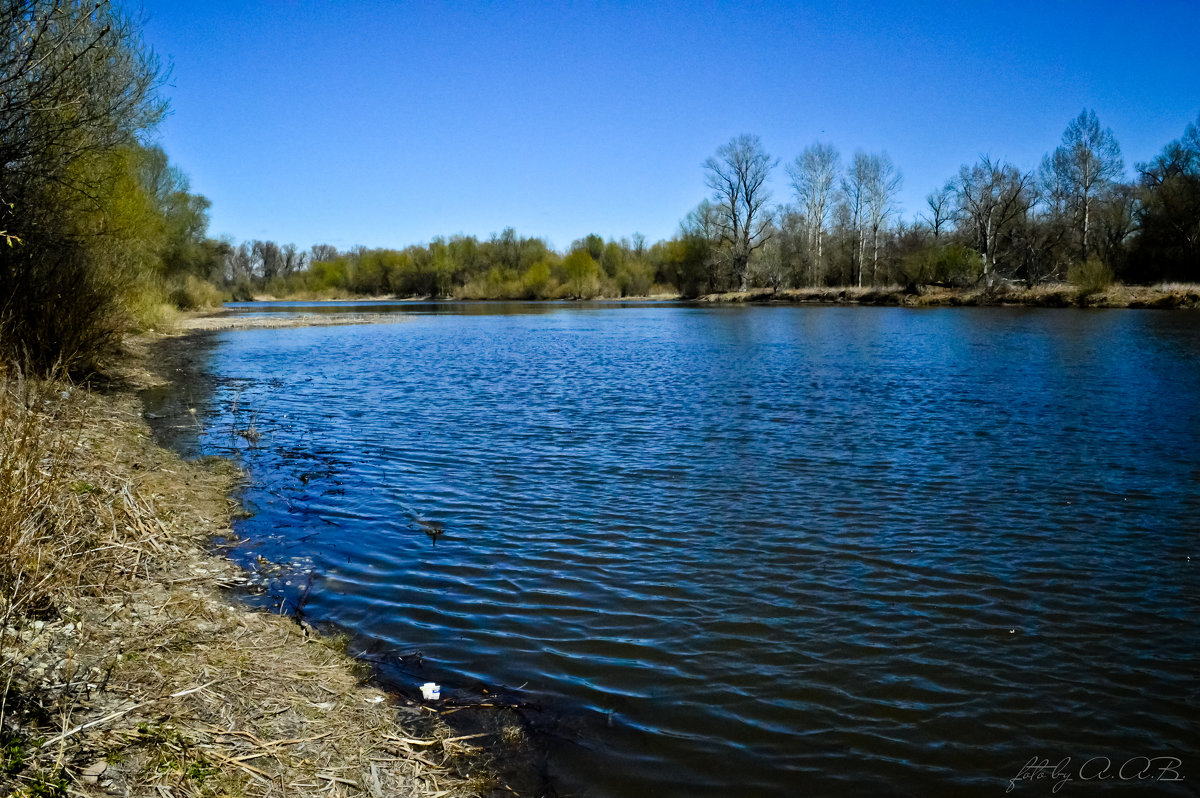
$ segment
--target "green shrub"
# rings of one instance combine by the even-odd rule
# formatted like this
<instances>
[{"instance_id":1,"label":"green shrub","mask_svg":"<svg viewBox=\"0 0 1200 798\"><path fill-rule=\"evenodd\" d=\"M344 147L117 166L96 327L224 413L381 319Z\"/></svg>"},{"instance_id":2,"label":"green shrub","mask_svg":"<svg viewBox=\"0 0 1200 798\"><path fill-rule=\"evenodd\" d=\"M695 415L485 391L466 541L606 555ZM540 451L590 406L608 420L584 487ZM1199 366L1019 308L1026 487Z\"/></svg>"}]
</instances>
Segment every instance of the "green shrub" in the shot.
<instances>
[{"instance_id":1,"label":"green shrub","mask_svg":"<svg viewBox=\"0 0 1200 798\"><path fill-rule=\"evenodd\" d=\"M929 246L905 257L900 266L900 276L906 283L917 284L939 283L962 286L974 283L982 273L981 259L977 252L960 244L950 244Z\"/></svg>"},{"instance_id":2,"label":"green shrub","mask_svg":"<svg viewBox=\"0 0 1200 798\"><path fill-rule=\"evenodd\" d=\"M253 301L253 289L248 279L241 279L232 287L232 300L236 302L244 302Z\"/></svg>"},{"instance_id":3,"label":"green shrub","mask_svg":"<svg viewBox=\"0 0 1200 798\"><path fill-rule=\"evenodd\" d=\"M1081 264L1073 264L1068 268L1067 281L1085 293L1089 293L1101 291L1111 286L1114 280L1114 273L1112 269L1093 255Z\"/></svg>"},{"instance_id":4,"label":"green shrub","mask_svg":"<svg viewBox=\"0 0 1200 798\"><path fill-rule=\"evenodd\" d=\"M649 294L653 283L654 274L653 267L643 263L637 262L624 264L617 269L615 279L621 296L645 296Z\"/></svg>"},{"instance_id":5,"label":"green shrub","mask_svg":"<svg viewBox=\"0 0 1200 798\"><path fill-rule=\"evenodd\" d=\"M224 300L224 295L215 285L192 274L188 274L181 277L173 278L170 282L169 297L176 307L182 310L193 310L220 306Z\"/></svg>"}]
</instances>

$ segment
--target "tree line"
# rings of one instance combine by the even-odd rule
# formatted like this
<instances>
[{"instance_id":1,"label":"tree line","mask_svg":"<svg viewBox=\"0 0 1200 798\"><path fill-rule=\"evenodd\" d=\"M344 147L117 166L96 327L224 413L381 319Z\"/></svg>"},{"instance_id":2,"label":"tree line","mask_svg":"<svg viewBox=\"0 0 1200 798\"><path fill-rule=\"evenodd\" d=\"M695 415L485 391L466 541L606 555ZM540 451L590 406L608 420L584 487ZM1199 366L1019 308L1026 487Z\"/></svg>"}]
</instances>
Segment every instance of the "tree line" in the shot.
<instances>
[{"instance_id":1,"label":"tree line","mask_svg":"<svg viewBox=\"0 0 1200 798\"><path fill-rule=\"evenodd\" d=\"M780 164L753 134L734 137L701 165L710 194L685 216L675 237L649 245L643 236L608 241L594 234L575 241L560 255L544 239L519 237L511 228L486 240L459 235L400 250L355 248L342 252L326 244L303 251L264 240L244 243L227 251L223 279L241 299L257 294L318 297L345 294L528 299L642 296L651 293L693 295L756 288L903 285L989 286L1003 281L1029 285L1065 281L1098 289L1118 278L1129 283L1200 280L1200 119L1149 162L1136 164L1137 180L1127 181L1119 143L1090 110L1085 110L1068 124L1057 147L1030 170L984 154L931 191L914 219L903 219L897 200L903 176L887 153L855 152L845 163L832 143L813 143L783 167L790 194L784 202L772 205L771 179Z\"/></svg>"},{"instance_id":2,"label":"tree line","mask_svg":"<svg viewBox=\"0 0 1200 798\"><path fill-rule=\"evenodd\" d=\"M1059 145L1030 170L985 155L965 166L927 196L925 206L911 222L901 219L897 199L903 177L886 153L856 152L845 165L831 143L813 143L784 167L791 191L788 201L772 206L768 180L779 164L753 135L736 136L704 163L706 182L713 192L686 217L679 233L703 257L700 286L680 286L686 290L717 291L833 285L925 284L976 285L1016 280L1028 286L1063 280L1096 286L1118 278L1130 283L1200 281L1200 118L1149 162L1136 164L1137 179L1126 182L1124 161L1116 137L1087 109L1067 125Z\"/></svg>"},{"instance_id":3,"label":"tree line","mask_svg":"<svg viewBox=\"0 0 1200 798\"><path fill-rule=\"evenodd\" d=\"M675 293L677 262L665 241L648 247L643 235L608 241L594 233L572 243L565 254L556 252L544 238L519 236L512 227L482 240L473 236L435 237L430 243L398 249L355 247L343 252L328 244L315 245L306 251L268 241L245 242L229 249L225 259L224 279L238 300L260 295L318 298L345 295L452 296L464 299L583 299L601 296L644 296L654 293Z\"/></svg>"}]
</instances>

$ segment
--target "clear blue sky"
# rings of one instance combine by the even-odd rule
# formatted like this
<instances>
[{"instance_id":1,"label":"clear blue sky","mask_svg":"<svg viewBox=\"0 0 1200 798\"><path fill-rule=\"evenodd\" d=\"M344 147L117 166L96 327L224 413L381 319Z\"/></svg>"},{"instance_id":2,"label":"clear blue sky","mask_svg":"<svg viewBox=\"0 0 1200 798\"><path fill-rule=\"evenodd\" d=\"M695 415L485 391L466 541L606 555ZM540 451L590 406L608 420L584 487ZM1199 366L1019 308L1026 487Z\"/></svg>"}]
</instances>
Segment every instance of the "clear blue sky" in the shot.
<instances>
[{"instance_id":1,"label":"clear blue sky","mask_svg":"<svg viewBox=\"0 0 1200 798\"><path fill-rule=\"evenodd\" d=\"M145 15L145 40L175 67L167 91L174 112L161 129L160 144L213 204L211 234L309 244L402 246L460 232L484 237L512 225L522 234L547 237L560 250L590 231L614 238L642 231L651 241L673 234L681 217L706 195L701 162L735 134L754 132L782 163L773 184L776 201L791 194L781 166L815 140L832 141L847 159L855 149L887 150L904 174L904 216L919 212L925 195L982 153L1008 158L1023 168L1034 168L1082 108L1092 108L1122 145L1128 169L1154 155L1200 114L1200 3L1194 2L743 3L473 3L169 0L125 0L125 6Z\"/></svg>"}]
</instances>

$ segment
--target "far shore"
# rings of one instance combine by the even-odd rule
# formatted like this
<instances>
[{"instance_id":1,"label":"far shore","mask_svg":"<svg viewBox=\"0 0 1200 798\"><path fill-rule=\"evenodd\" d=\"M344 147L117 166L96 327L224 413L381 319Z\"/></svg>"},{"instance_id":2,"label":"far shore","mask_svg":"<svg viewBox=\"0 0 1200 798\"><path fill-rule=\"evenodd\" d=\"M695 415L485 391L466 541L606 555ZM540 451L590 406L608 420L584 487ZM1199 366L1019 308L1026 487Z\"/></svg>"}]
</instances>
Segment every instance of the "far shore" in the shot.
<instances>
[{"instance_id":1,"label":"far shore","mask_svg":"<svg viewBox=\"0 0 1200 798\"><path fill-rule=\"evenodd\" d=\"M1042 284L1031 288L1000 285L987 288L954 288L938 286L838 287L775 290L763 289L707 295L701 298L701 302L724 303L844 304L915 307L987 307L1010 306L1066 308L1111 308L1200 309L1200 285L1185 284L1153 286L1128 286L1117 284L1101 289L1089 290L1068 284Z\"/></svg>"},{"instance_id":2,"label":"far shore","mask_svg":"<svg viewBox=\"0 0 1200 798\"><path fill-rule=\"evenodd\" d=\"M1004 284L987 287L954 287L934 285L906 286L894 285L870 287L840 286L787 289L758 288L749 290L708 294L692 298L669 294L643 296L574 298L554 301L634 302L693 302L713 304L835 304L916 307L988 307L1009 306L1077 308L1200 309L1200 284L1171 283L1148 286L1113 284L1106 287L1089 289L1065 283L1049 283L1032 287ZM233 311L220 310L186 313L179 326L187 331L267 328L374 323L401 321L405 316L363 312L316 318L311 316L243 317ZM311 298L257 295L253 301L270 302L297 302L317 304L348 303L365 306L383 302L473 301L500 302L548 301L516 298L472 299L452 297L351 296Z\"/></svg>"}]
</instances>

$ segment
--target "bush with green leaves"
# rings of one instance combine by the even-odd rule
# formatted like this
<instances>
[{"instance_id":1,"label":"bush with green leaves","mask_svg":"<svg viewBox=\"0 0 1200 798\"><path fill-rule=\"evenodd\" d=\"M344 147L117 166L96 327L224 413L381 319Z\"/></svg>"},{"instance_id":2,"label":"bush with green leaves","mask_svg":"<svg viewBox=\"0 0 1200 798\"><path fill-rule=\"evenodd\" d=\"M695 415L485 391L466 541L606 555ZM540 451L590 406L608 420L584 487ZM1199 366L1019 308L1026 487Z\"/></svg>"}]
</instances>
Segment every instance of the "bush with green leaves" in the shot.
<instances>
[{"instance_id":1,"label":"bush with green leaves","mask_svg":"<svg viewBox=\"0 0 1200 798\"><path fill-rule=\"evenodd\" d=\"M1073 264L1069 267L1067 275L1068 282L1086 293L1098 292L1108 288L1114 281L1114 271L1098 258L1094 256L1081 263Z\"/></svg>"}]
</instances>

